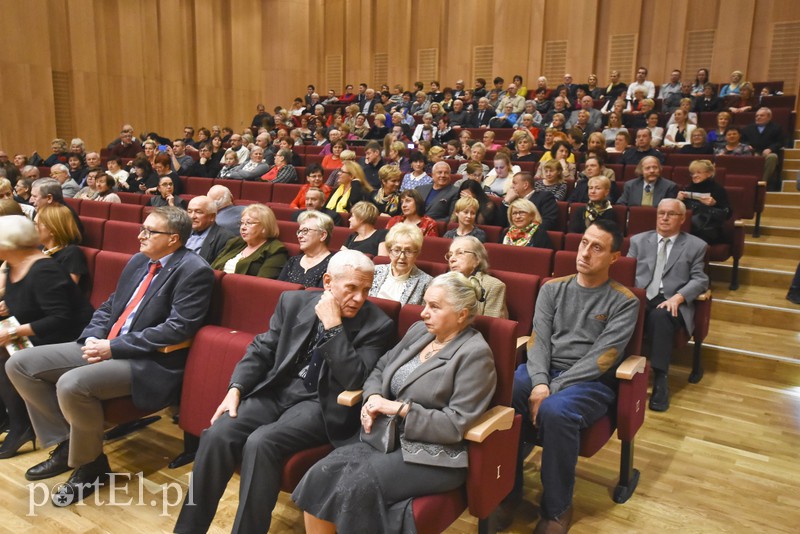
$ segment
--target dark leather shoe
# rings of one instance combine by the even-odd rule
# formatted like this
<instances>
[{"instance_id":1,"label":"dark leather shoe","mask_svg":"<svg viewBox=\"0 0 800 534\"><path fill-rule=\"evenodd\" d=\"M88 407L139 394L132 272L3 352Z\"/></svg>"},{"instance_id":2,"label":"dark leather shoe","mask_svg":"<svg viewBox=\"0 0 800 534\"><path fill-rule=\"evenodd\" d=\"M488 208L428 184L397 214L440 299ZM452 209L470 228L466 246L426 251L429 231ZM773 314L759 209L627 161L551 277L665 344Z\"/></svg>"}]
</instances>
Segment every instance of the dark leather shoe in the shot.
<instances>
[{"instance_id":1,"label":"dark leather shoe","mask_svg":"<svg viewBox=\"0 0 800 534\"><path fill-rule=\"evenodd\" d=\"M16 455L20 448L30 441L33 446L33 450L36 450L36 437L32 427L28 427L23 432L9 432L4 441L0 447L0 459L7 459L16 456Z\"/></svg>"},{"instance_id":2,"label":"dark leather shoe","mask_svg":"<svg viewBox=\"0 0 800 534\"><path fill-rule=\"evenodd\" d=\"M55 506L62 507L79 502L93 494L99 487L103 485L108 478L108 474L111 470L107 458L105 454L101 454L95 460L76 469L65 483L59 485L54 488L52 495L52 501Z\"/></svg>"},{"instance_id":3,"label":"dark leather shoe","mask_svg":"<svg viewBox=\"0 0 800 534\"><path fill-rule=\"evenodd\" d=\"M572 520L573 512L572 505L562 514L557 518L550 519L542 518L537 524L534 530L534 534L564 534L568 532Z\"/></svg>"},{"instance_id":4,"label":"dark leather shoe","mask_svg":"<svg viewBox=\"0 0 800 534\"><path fill-rule=\"evenodd\" d=\"M668 410L670 405L669 396L669 388L666 374L657 374L654 381L653 391L649 403L649 408L653 411L663 412Z\"/></svg>"},{"instance_id":5,"label":"dark leather shoe","mask_svg":"<svg viewBox=\"0 0 800 534\"><path fill-rule=\"evenodd\" d=\"M504 531L509 529L513 522L514 516L522 501L522 496L518 494L512 493L504 499L493 513L493 523L495 531Z\"/></svg>"},{"instance_id":6,"label":"dark leather shoe","mask_svg":"<svg viewBox=\"0 0 800 534\"><path fill-rule=\"evenodd\" d=\"M800 305L800 289L790 289L786 297L787 301L788 300L794 304Z\"/></svg>"},{"instance_id":7,"label":"dark leather shoe","mask_svg":"<svg viewBox=\"0 0 800 534\"><path fill-rule=\"evenodd\" d=\"M48 459L40 463L35 465L26 471L25 478L30 481L35 481L50 478L66 472L70 470L68 463L69 444L69 440L65 440L57 445L50 454Z\"/></svg>"}]
</instances>

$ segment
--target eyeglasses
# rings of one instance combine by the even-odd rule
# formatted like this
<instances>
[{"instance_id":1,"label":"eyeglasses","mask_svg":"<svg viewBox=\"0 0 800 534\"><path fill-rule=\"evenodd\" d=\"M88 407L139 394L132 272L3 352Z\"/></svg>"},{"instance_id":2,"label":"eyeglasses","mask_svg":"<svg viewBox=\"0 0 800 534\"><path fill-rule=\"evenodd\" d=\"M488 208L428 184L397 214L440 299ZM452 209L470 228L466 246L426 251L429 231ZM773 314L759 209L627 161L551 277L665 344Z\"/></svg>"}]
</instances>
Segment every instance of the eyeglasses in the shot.
<instances>
[{"instance_id":1,"label":"eyeglasses","mask_svg":"<svg viewBox=\"0 0 800 534\"><path fill-rule=\"evenodd\" d=\"M315 231L320 231L322 230L311 228L300 228L295 232L298 237L302 236L306 236L309 232Z\"/></svg>"},{"instance_id":2,"label":"eyeglasses","mask_svg":"<svg viewBox=\"0 0 800 534\"><path fill-rule=\"evenodd\" d=\"M677 217L681 215L682 214L678 212L668 211L670 212L657 211L657 217L660 218L666 217L669 218Z\"/></svg>"},{"instance_id":3,"label":"eyeglasses","mask_svg":"<svg viewBox=\"0 0 800 534\"><path fill-rule=\"evenodd\" d=\"M447 261L454 257L458 258L466 254L472 254L476 256L478 255L475 252L467 250L457 250L453 252L447 252L444 256Z\"/></svg>"},{"instance_id":4,"label":"eyeglasses","mask_svg":"<svg viewBox=\"0 0 800 534\"><path fill-rule=\"evenodd\" d=\"M240 226L246 226L251 227L256 225L259 224L258 221L242 220L240 222Z\"/></svg>"},{"instance_id":5,"label":"eyeglasses","mask_svg":"<svg viewBox=\"0 0 800 534\"><path fill-rule=\"evenodd\" d=\"M394 247L389 250L389 254L394 257L399 257L401 256L406 257L415 256L420 252L412 249L402 249Z\"/></svg>"},{"instance_id":6,"label":"eyeglasses","mask_svg":"<svg viewBox=\"0 0 800 534\"><path fill-rule=\"evenodd\" d=\"M145 238L148 239L154 234L171 235L175 232L161 231L153 230L148 228L144 226L140 226L140 235L144 235Z\"/></svg>"}]
</instances>

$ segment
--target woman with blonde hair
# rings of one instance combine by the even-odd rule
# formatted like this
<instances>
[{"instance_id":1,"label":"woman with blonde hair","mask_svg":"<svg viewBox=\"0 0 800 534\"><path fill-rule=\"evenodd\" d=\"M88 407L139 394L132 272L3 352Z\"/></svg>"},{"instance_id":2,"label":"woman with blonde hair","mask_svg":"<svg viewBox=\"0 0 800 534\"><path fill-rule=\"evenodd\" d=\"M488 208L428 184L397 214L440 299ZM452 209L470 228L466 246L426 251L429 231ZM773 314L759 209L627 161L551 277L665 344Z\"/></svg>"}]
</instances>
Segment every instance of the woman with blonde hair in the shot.
<instances>
[{"instance_id":1,"label":"woman with blonde hair","mask_svg":"<svg viewBox=\"0 0 800 534\"><path fill-rule=\"evenodd\" d=\"M602 175L598 175L588 179L588 203L584 206L577 208L574 212L570 214L569 232L576 233L583 233L595 220L602 219L615 220L615 215L613 211L609 196L611 189L611 181L606 177Z\"/></svg>"},{"instance_id":2,"label":"woman with blonde hair","mask_svg":"<svg viewBox=\"0 0 800 534\"><path fill-rule=\"evenodd\" d=\"M479 208L479 203L477 199L470 196L463 196L456 201L451 221L459 223L457 227L446 232L443 237L452 239L457 237L472 236L476 238L481 242L486 242L486 237L485 232L480 228L476 226L476 219Z\"/></svg>"},{"instance_id":3,"label":"woman with blonde hair","mask_svg":"<svg viewBox=\"0 0 800 534\"><path fill-rule=\"evenodd\" d=\"M81 277L89 273L88 267L85 256L78 246L82 238L74 217L68 207L57 203L53 203L40 210L35 217L35 224L43 250L44 254L51 257L64 267L75 284L80 283Z\"/></svg>"},{"instance_id":4,"label":"woman with blonde hair","mask_svg":"<svg viewBox=\"0 0 800 534\"><path fill-rule=\"evenodd\" d=\"M379 215L378 208L372 203L368 201L360 201L353 206L351 210L351 215L349 219L349 227L353 232L347 239L342 246L342 250L350 249L355 250L374 256L378 254L379 245L384 241L388 231L384 229L376 229L375 224Z\"/></svg>"},{"instance_id":5,"label":"woman with blonde hair","mask_svg":"<svg viewBox=\"0 0 800 534\"><path fill-rule=\"evenodd\" d=\"M266 278L277 278L288 259L288 251L278 238L279 232L278 225L273 211L268 207L262 204L251 204L246 207L241 215L240 236L231 238L225 246L211 263L212 268L229 273L244 274Z\"/></svg>"},{"instance_id":6,"label":"woman with blonde hair","mask_svg":"<svg viewBox=\"0 0 800 534\"><path fill-rule=\"evenodd\" d=\"M536 179L534 183L534 190L539 191L547 191L553 194L557 201L562 201L566 199L567 185L564 180L563 171L563 167L559 161L551 159L541 164L539 168L541 171L541 178Z\"/></svg>"},{"instance_id":7,"label":"woman with blonde hair","mask_svg":"<svg viewBox=\"0 0 800 534\"><path fill-rule=\"evenodd\" d=\"M326 208L339 213L349 212L353 205L362 200L366 200L372 189L371 185L367 182L363 170L360 165L353 161L344 161L339 173L339 186L333 191L327 204Z\"/></svg>"},{"instance_id":8,"label":"woman with blonde hair","mask_svg":"<svg viewBox=\"0 0 800 534\"><path fill-rule=\"evenodd\" d=\"M402 179L402 173L397 165L390 164L384 166L379 169L378 176L382 186L371 194L369 200L379 209L379 216L385 216L394 217L400 213L400 187Z\"/></svg>"},{"instance_id":9,"label":"woman with blonde hair","mask_svg":"<svg viewBox=\"0 0 800 534\"><path fill-rule=\"evenodd\" d=\"M545 229L541 226L542 218L536 206L529 200L522 198L518 198L509 205L507 215L510 222L510 227L504 231L501 237L501 243L513 246L525 246L552 249L552 243Z\"/></svg>"}]
</instances>

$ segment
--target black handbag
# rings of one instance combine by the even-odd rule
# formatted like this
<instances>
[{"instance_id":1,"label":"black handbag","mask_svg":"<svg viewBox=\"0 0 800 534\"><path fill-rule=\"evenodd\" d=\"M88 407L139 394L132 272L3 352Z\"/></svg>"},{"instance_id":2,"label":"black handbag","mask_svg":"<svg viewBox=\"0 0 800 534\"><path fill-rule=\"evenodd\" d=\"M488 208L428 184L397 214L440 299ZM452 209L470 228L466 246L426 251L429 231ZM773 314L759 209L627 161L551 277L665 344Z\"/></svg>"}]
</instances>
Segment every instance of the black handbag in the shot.
<instances>
[{"instance_id":1,"label":"black handbag","mask_svg":"<svg viewBox=\"0 0 800 534\"><path fill-rule=\"evenodd\" d=\"M407 400L401 404L397 412L393 415L386 415L382 414L375 418L371 427L370 433L366 433L362 426L360 434L360 441L369 444L379 452L388 453L393 452L397 447L399 441L399 437L397 429L399 414L402 410L410 401Z\"/></svg>"}]
</instances>

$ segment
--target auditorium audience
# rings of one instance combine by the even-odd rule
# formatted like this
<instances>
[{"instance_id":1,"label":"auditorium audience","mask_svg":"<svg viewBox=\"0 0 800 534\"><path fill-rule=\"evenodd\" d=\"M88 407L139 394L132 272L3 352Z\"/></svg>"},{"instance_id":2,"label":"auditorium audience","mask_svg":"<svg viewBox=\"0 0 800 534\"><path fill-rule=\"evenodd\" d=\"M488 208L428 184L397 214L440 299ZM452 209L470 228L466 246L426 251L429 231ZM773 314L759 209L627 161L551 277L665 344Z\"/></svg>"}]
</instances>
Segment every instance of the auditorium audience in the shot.
<instances>
[{"instance_id":1,"label":"auditorium audience","mask_svg":"<svg viewBox=\"0 0 800 534\"><path fill-rule=\"evenodd\" d=\"M281 148L275 155L275 165L260 177L261 181L276 183L297 183L298 179L295 167L290 163L292 158L293 153L291 149ZM258 149L253 150L257 152Z\"/></svg>"},{"instance_id":2,"label":"auditorium audience","mask_svg":"<svg viewBox=\"0 0 800 534\"><path fill-rule=\"evenodd\" d=\"M569 144L565 141L556 141L550 150L544 153L540 160L540 164L534 177L537 179L544 179L544 167L542 164L549 161L555 161L562 167L562 178L575 180L577 174L577 170L575 162L575 156Z\"/></svg>"},{"instance_id":3,"label":"auditorium audience","mask_svg":"<svg viewBox=\"0 0 800 534\"><path fill-rule=\"evenodd\" d=\"M372 203L368 201L360 201L353 206L349 220L349 227L353 232L344 242L342 249L348 249L357 250L371 256L377 255L379 246L386 238L387 230L383 229L376 229L375 224L379 215L378 208Z\"/></svg>"},{"instance_id":4,"label":"auditorium audience","mask_svg":"<svg viewBox=\"0 0 800 534\"><path fill-rule=\"evenodd\" d=\"M484 231L476 226L476 219L479 208L479 202L474 197L465 195L456 200L453 214L451 217L451 222L457 222L458 226L446 232L443 237L452 239L456 237L468 236L472 236L476 238L481 242L486 242L486 236Z\"/></svg>"},{"instance_id":5,"label":"auditorium audience","mask_svg":"<svg viewBox=\"0 0 800 534\"><path fill-rule=\"evenodd\" d=\"M508 313L506 303L506 285L498 279L488 274L489 266L488 255L483 243L473 236L458 236L453 240L445 257L451 271L462 273L466 278L475 277L481 285L482 295L477 304L476 314L502 318L508 318Z\"/></svg>"},{"instance_id":6,"label":"auditorium audience","mask_svg":"<svg viewBox=\"0 0 800 534\"><path fill-rule=\"evenodd\" d=\"M524 198L518 198L509 205L507 215L510 222L510 227L504 230L500 240L504 245L518 246L525 246L552 249L552 243L542 222L542 218L535 204Z\"/></svg>"},{"instance_id":7,"label":"auditorium audience","mask_svg":"<svg viewBox=\"0 0 800 534\"><path fill-rule=\"evenodd\" d=\"M425 203L418 190L411 189L402 192L399 196L400 206L400 214L391 217L387 223L386 228L389 229L396 224L403 222L414 224L421 230L424 236L438 236L439 232L437 222L429 216L425 215Z\"/></svg>"},{"instance_id":8,"label":"auditorium audience","mask_svg":"<svg viewBox=\"0 0 800 534\"><path fill-rule=\"evenodd\" d=\"M186 210L186 201L174 193L174 183L172 177L168 176L164 176L160 178L157 189L157 194L154 194L149 200L148 205L154 207L173 206Z\"/></svg>"},{"instance_id":9,"label":"auditorium audience","mask_svg":"<svg viewBox=\"0 0 800 534\"><path fill-rule=\"evenodd\" d=\"M80 189L73 198L80 200L95 200L98 195L98 192L96 188L96 178L101 171L99 168L90 168L85 176L86 186Z\"/></svg>"},{"instance_id":10,"label":"auditorium audience","mask_svg":"<svg viewBox=\"0 0 800 534\"><path fill-rule=\"evenodd\" d=\"M754 152L752 147L749 145L741 142L741 130L735 126L729 126L725 133L725 141L723 145L716 147L714 151L715 155L752 156Z\"/></svg>"},{"instance_id":11,"label":"auditorium audience","mask_svg":"<svg viewBox=\"0 0 800 534\"><path fill-rule=\"evenodd\" d=\"M219 172L218 177L228 179L232 178L232 173L236 170L239 165L237 156L235 151L229 149L225 153L222 159L223 164Z\"/></svg>"},{"instance_id":12,"label":"auditorium audience","mask_svg":"<svg viewBox=\"0 0 800 534\"><path fill-rule=\"evenodd\" d=\"M687 209L692 211L691 222L691 233L710 244L719 243L723 236L722 227L731 214L730 206L725 188L714 181L715 167L710 160L704 159L692 161L689 167L692 183L682 191L678 192L677 198L683 201Z\"/></svg>"},{"instance_id":13,"label":"auditorium audience","mask_svg":"<svg viewBox=\"0 0 800 534\"><path fill-rule=\"evenodd\" d=\"M717 121L716 119L717 128L708 133L708 142L712 144L714 149L718 148L724 145L727 139L725 139L727 130L731 124L732 116L728 111L722 111L717 114Z\"/></svg>"},{"instance_id":14,"label":"auditorium audience","mask_svg":"<svg viewBox=\"0 0 800 534\"><path fill-rule=\"evenodd\" d=\"M356 203L362 200L368 199L368 195L372 190L371 186L367 183L362 169L360 165L353 161L345 161L342 166L339 175L339 185L331 194L326 206L330 210L340 213L349 212L352 206Z\"/></svg>"},{"instance_id":15,"label":"auditorium audience","mask_svg":"<svg viewBox=\"0 0 800 534\"><path fill-rule=\"evenodd\" d=\"M680 148L679 153L684 154L713 155L714 151L712 146L707 141L707 137L705 129L697 127L690 133L690 144L685 145Z\"/></svg>"},{"instance_id":16,"label":"auditorium audience","mask_svg":"<svg viewBox=\"0 0 800 534\"><path fill-rule=\"evenodd\" d=\"M562 201L566 199L567 185L564 179L564 166L565 160L558 160L552 159L538 165L541 172L541 178L536 180L533 188L537 191L548 191L555 197L557 201Z\"/></svg>"},{"instance_id":17,"label":"auditorium audience","mask_svg":"<svg viewBox=\"0 0 800 534\"><path fill-rule=\"evenodd\" d=\"M379 246L379 254L390 258L390 264L376 265L373 283L369 295L375 297L398 301L402 304L421 304L423 296L431 277L416 266L416 261L423 245L423 234L414 224L402 223L393 226L386 235L385 241Z\"/></svg>"},{"instance_id":18,"label":"auditorium audience","mask_svg":"<svg viewBox=\"0 0 800 534\"><path fill-rule=\"evenodd\" d=\"M44 254L56 260L70 276L74 283L78 284L83 276L87 275L89 271L85 256L78 246L82 239L81 234L69 208L60 204L51 204L39 211L35 218L35 225Z\"/></svg>"},{"instance_id":19,"label":"auditorium audience","mask_svg":"<svg viewBox=\"0 0 800 534\"><path fill-rule=\"evenodd\" d=\"M297 194L290 204L290 207L294 209L304 209L306 203L305 199L306 193L312 187L321 189L325 194L326 201L332 191L331 187L324 183L324 176L322 168L319 164L313 163L306 167L306 182L302 185Z\"/></svg>"},{"instance_id":20,"label":"auditorium audience","mask_svg":"<svg viewBox=\"0 0 800 534\"><path fill-rule=\"evenodd\" d=\"M605 176L599 175L595 175L588 179L587 188L587 193L588 201L585 206L574 208L570 215L568 231L572 233L582 233L596 220L601 219L616 220L610 200L611 182ZM587 160L587 167L590 161L598 162L597 160Z\"/></svg>"}]
</instances>

